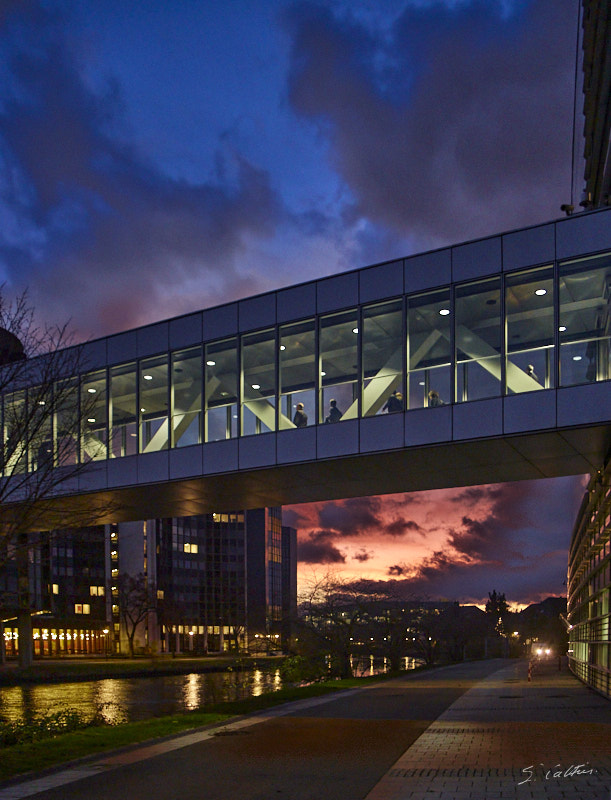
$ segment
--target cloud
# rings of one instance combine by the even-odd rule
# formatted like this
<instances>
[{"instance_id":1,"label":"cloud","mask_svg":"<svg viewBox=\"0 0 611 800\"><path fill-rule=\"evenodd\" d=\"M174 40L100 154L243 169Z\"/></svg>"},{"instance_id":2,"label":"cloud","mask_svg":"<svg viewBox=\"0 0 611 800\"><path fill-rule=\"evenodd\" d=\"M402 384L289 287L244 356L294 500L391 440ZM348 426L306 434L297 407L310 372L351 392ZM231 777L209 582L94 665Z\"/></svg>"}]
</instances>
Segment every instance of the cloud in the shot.
<instances>
[{"instance_id":1,"label":"cloud","mask_svg":"<svg viewBox=\"0 0 611 800\"><path fill-rule=\"evenodd\" d=\"M270 176L237 153L219 150L216 171L207 182L190 183L172 178L141 157L123 130L121 89L114 82L107 83L105 92L96 94L86 85L62 33L60 22L50 16L21 48L15 45L7 57L10 86L0 107L0 139L3 159L13 180L5 184L0 201L8 213L0 230L0 258L9 282L17 288L29 282L35 303L51 319L65 319L66 308L72 308L76 326L86 334L98 334L151 321L269 288L264 277L240 265L240 258L252 241L272 237L285 212L270 183Z\"/></svg>"},{"instance_id":2,"label":"cloud","mask_svg":"<svg viewBox=\"0 0 611 800\"><path fill-rule=\"evenodd\" d=\"M353 560L363 563L368 561L372 558L373 554L371 551L364 549L366 548L362 548L352 556Z\"/></svg>"},{"instance_id":3,"label":"cloud","mask_svg":"<svg viewBox=\"0 0 611 800\"><path fill-rule=\"evenodd\" d=\"M584 491L584 477L513 483L360 499L358 503L348 501L295 506L285 512L297 528L300 542L323 541L343 554L343 547L372 552L364 564L374 583L392 581L398 596L459 599L464 602L483 602L494 587L503 592L511 602L536 602L549 595L562 593L572 524ZM409 508L409 519L402 523L408 533L403 537L391 537L389 530L400 529L398 513ZM343 562L342 573L357 578L355 558ZM333 522L334 527L319 526L321 518Z\"/></svg>"},{"instance_id":4,"label":"cloud","mask_svg":"<svg viewBox=\"0 0 611 800\"><path fill-rule=\"evenodd\" d=\"M408 4L390 31L380 35L349 17L340 18L328 8L312 3L297 3L287 16L292 42L289 99L296 113L316 122L331 146L329 158L355 198L350 214L393 229L417 242L419 247L436 246L496 232L500 225L508 229L556 217L570 189L575 8L572 0L539 0L515 5L511 13L503 13L500 5L475 1L458 4Z\"/></svg>"},{"instance_id":5,"label":"cloud","mask_svg":"<svg viewBox=\"0 0 611 800\"><path fill-rule=\"evenodd\" d=\"M298 545L297 557L300 562L311 564L334 564L346 562L346 556L330 541L324 531L318 531L318 532L310 534L308 538L299 540Z\"/></svg>"}]
</instances>

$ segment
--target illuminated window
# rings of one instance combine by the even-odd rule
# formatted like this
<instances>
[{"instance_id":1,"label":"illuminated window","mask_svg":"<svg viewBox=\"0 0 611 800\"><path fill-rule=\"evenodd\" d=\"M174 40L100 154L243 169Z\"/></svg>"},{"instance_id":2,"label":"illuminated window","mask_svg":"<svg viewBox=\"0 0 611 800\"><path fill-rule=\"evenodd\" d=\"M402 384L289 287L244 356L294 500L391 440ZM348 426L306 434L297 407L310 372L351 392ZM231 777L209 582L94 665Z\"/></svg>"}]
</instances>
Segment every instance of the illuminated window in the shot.
<instances>
[{"instance_id":1,"label":"illuminated window","mask_svg":"<svg viewBox=\"0 0 611 800\"><path fill-rule=\"evenodd\" d=\"M83 604L82 609L82 613L85 614L90 614L90 605L88 604Z\"/></svg>"},{"instance_id":2,"label":"illuminated window","mask_svg":"<svg viewBox=\"0 0 611 800\"><path fill-rule=\"evenodd\" d=\"M57 594L59 593L59 588L58 584L52 584L52 593L56 595Z\"/></svg>"},{"instance_id":3,"label":"illuminated window","mask_svg":"<svg viewBox=\"0 0 611 800\"><path fill-rule=\"evenodd\" d=\"M92 586L94 585L90 586L90 595L93 596L104 596L105 592L105 590L104 586Z\"/></svg>"},{"instance_id":4,"label":"illuminated window","mask_svg":"<svg viewBox=\"0 0 611 800\"><path fill-rule=\"evenodd\" d=\"M164 590L157 590L157 599L163 600L164 598Z\"/></svg>"},{"instance_id":5,"label":"illuminated window","mask_svg":"<svg viewBox=\"0 0 611 800\"><path fill-rule=\"evenodd\" d=\"M186 542L184 544L184 552L194 554L198 553L198 544Z\"/></svg>"},{"instance_id":6,"label":"illuminated window","mask_svg":"<svg viewBox=\"0 0 611 800\"><path fill-rule=\"evenodd\" d=\"M81 604L75 604L74 609L74 613L77 614L82 614L83 612L83 605Z\"/></svg>"}]
</instances>

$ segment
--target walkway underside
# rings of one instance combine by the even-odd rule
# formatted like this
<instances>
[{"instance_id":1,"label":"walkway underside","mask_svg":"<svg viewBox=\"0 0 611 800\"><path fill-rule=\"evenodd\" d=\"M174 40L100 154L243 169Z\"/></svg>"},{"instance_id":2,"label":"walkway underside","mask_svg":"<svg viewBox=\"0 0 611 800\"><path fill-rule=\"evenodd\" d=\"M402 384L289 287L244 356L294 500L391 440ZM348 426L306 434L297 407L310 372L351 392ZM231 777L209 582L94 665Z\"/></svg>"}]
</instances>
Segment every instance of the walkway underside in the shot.
<instances>
[{"instance_id":1,"label":"walkway underside","mask_svg":"<svg viewBox=\"0 0 611 800\"><path fill-rule=\"evenodd\" d=\"M45 515L48 529L80 525L188 515L384 494L558 477L591 473L602 464L611 447L611 425L601 425L500 438L482 439L409 448L288 464L278 466L136 485L60 498L47 504Z\"/></svg>"}]
</instances>

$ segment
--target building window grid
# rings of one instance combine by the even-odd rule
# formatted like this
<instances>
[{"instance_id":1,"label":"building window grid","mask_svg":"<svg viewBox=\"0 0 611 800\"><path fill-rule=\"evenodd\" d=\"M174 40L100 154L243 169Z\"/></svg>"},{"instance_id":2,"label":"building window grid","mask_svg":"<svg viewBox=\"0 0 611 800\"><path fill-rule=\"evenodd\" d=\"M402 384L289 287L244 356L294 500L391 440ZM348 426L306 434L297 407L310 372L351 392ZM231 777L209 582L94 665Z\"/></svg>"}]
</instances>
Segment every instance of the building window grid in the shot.
<instances>
[{"instance_id":1,"label":"building window grid","mask_svg":"<svg viewBox=\"0 0 611 800\"><path fill-rule=\"evenodd\" d=\"M96 423L83 423L83 432L87 425L95 426L95 437L98 443L92 453L86 442L85 432L81 433L76 452L80 458L118 457L141 452L144 444L143 433L146 411L142 412L141 399L142 369L148 363L162 359L166 372L178 350L155 357L150 357L114 366L109 369L86 374L81 377L81 387L87 386L93 380L97 381L97 391L106 397L104 407L97 407L103 422L99 425L97 417L92 417ZM574 262L569 261L562 264L555 263L553 267L554 317L554 344L546 348L556 355L551 371L554 380L548 380L546 371L545 382L555 386L567 385L567 381L561 373L560 349L579 346L586 351L588 343L596 342L596 373L593 378L591 373L578 374L576 382L607 380L609 375L608 357L609 343L609 336L599 336L575 340L575 345L568 341L561 328L563 301L558 291L559 280L574 277L569 268ZM270 425L263 424L260 416L254 420L254 432L280 429L279 416L281 412L278 394L280 389L279 368L277 353L281 325L236 337L236 364L243 364L244 358L242 345L249 337L266 335L275 355L274 362L270 364L274 377L274 387L267 387L264 403L274 407L266 410L266 418L273 419ZM363 312L372 308L377 304L364 304L352 309L356 322L355 326L358 333L354 367L357 377L353 403L356 409L354 416L360 418L362 414L364 377L363 373L362 338ZM507 327L507 319L505 303L505 282L514 279L516 275L534 273L536 269L508 273L500 278L502 285L500 293L501 317L504 328L499 354L500 372L499 389L488 396L498 396L509 391L505 362L508 350L506 333ZM335 315L326 314L314 318L318 323L315 327L313 358L318 365L316 379L315 404L311 410L313 418L320 423L324 422L327 409L321 405L323 392L323 377L321 373L320 334L320 321ZM161 443L152 449L164 449L169 446L177 446L176 438L170 429L174 399L173 386L174 382L166 377L167 389L166 393L165 412L159 411L156 422L161 427L166 426L167 432L165 439L161 433L157 437ZM394 299L402 301L403 350L403 360L401 385L406 393L406 407L410 408L409 397L406 388L406 381L409 374L409 363L406 370L406 304L413 295L405 295ZM248 435L249 431L244 430L241 418L244 412L237 414L238 419L233 419L236 415L230 410L236 407L228 403L227 414L231 413L232 419L228 417L226 438ZM587 273L589 264L592 268L589 272L595 272L596 261L605 266L610 254L605 254L582 260L583 264L578 268ZM455 284L453 289L450 307L451 319L454 320L456 307L454 300L457 291L463 292L467 284ZM119 395L115 396L117 384L122 379L129 390L124 394L122 411L118 406ZM249 401L244 392L244 378L243 369L239 369L241 389L240 404L245 407ZM451 382L455 382L459 369L456 359L456 344L453 340L454 367L451 371ZM451 386L452 396L458 400L463 399L457 396L458 387ZM450 336L454 339L456 324L450 325ZM11 395L5 395L3 399L3 408L10 401ZM58 425L55 423L53 433L54 440L58 435ZM462 390L468 401L468 388L463 385ZM206 343L206 347L215 346L217 339ZM3 419L6 439L6 413ZM90 443L92 435L87 427ZM579 355L573 356L578 364ZM201 441L201 433L198 433L197 440ZM349 310L336 313L341 314L349 313ZM129 397L130 384L133 397ZM568 307L568 301L564 301L564 307ZM548 266L539 268L550 270ZM201 364L204 371L206 364ZM107 452L106 443L110 444ZM31 468L36 465L32 461ZM35 391L35 387L28 392ZM564 271L560 274L561 267Z\"/></svg>"}]
</instances>

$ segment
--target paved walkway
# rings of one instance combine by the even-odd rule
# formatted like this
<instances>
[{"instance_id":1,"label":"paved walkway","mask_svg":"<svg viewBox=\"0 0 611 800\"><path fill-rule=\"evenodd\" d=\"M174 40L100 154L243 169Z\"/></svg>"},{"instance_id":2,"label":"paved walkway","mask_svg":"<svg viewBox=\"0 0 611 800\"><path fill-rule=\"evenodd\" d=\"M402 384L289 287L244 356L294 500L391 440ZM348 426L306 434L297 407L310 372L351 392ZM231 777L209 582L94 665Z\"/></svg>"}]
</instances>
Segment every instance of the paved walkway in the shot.
<instances>
[{"instance_id":1,"label":"paved walkway","mask_svg":"<svg viewBox=\"0 0 611 800\"><path fill-rule=\"evenodd\" d=\"M559 673L554 663L543 667L528 683L526 663L520 662L501 669L466 692L443 713L400 758L367 796L366 800L492 800L503 798L522 798L526 800L553 800L573 798L577 800L611 800L611 703L585 687L567 671Z\"/></svg>"},{"instance_id":2,"label":"paved walkway","mask_svg":"<svg viewBox=\"0 0 611 800\"><path fill-rule=\"evenodd\" d=\"M238 796L268 800L272 797L355 800L561 800L611 800L611 703L589 690L568 673L559 673L554 664L528 682L524 662L505 662L500 670L493 665L459 665L405 677L364 689L294 703L222 725L101 757L34 779L0 787L0 800L20 800L27 797L58 798L174 800L178 797L234 798Z\"/></svg>"}]
</instances>

